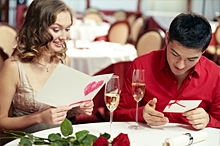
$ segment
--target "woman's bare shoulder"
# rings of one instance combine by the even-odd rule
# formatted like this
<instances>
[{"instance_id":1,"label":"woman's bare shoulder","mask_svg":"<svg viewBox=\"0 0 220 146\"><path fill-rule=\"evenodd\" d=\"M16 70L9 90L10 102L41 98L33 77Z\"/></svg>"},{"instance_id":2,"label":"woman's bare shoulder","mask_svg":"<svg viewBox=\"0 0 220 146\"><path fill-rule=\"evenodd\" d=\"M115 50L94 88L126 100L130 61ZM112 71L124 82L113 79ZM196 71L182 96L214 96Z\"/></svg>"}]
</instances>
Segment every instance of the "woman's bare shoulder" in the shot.
<instances>
[{"instance_id":1,"label":"woman's bare shoulder","mask_svg":"<svg viewBox=\"0 0 220 146\"><path fill-rule=\"evenodd\" d=\"M18 61L14 58L10 57L11 58L6 59L3 64L3 68L7 68L12 70L17 69L17 65L16 61Z\"/></svg>"},{"instance_id":2,"label":"woman's bare shoulder","mask_svg":"<svg viewBox=\"0 0 220 146\"><path fill-rule=\"evenodd\" d=\"M5 60L2 67L0 71L0 75L2 78L2 76L6 77L10 76L11 78L15 77L16 79L18 76L18 67L15 59L13 58L9 58Z\"/></svg>"}]
</instances>

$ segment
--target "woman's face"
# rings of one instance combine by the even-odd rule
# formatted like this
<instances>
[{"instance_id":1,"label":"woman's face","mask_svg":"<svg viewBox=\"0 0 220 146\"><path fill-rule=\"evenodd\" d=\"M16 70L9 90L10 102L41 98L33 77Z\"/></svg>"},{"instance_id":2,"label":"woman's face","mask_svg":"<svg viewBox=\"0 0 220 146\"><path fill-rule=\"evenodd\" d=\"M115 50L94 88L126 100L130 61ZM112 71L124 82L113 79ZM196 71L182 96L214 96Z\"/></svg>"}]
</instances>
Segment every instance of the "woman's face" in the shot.
<instances>
[{"instance_id":1,"label":"woman's face","mask_svg":"<svg viewBox=\"0 0 220 146\"><path fill-rule=\"evenodd\" d=\"M51 50L51 51L58 52L63 48L63 43L69 38L70 34L71 18L71 16L69 12L67 11L63 11L57 15L57 18L54 24L51 25L48 29L53 38L53 39L48 45Z\"/></svg>"}]
</instances>

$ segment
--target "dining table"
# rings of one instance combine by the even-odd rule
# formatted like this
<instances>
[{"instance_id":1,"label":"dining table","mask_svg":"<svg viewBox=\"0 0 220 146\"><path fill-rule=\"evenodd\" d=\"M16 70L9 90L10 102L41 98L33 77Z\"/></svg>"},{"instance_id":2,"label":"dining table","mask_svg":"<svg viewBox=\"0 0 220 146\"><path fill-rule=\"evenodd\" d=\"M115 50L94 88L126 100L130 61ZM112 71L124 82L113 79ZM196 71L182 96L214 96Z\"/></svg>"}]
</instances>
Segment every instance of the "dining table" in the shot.
<instances>
[{"instance_id":1,"label":"dining table","mask_svg":"<svg viewBox=\"0 0 220 146\"><path fill-rule=\"evenodd\" d=\"M108 33L109 27L110 29L111 24L107 22L95 22L94 20L88 19L83 19L85 20L80 19L76 19L74 22L74 23L70 28L70 38L73 39L78 40L89 41L91 42L95 40L95 38L102 36L106 36Z\"/></svg>"},{"instance_id":2,"label":"dining table","mask_svg":"<svg viewBox=\"0 0 220 146\"><path fill-rule=\"evenodd\" d=\"M137 52L134 46L130 44L122 44L110 42L101 41L91 42L79 40L75 42L73 41L75 40L70 40L66 42L68 50L67 49L67 54L70 58L70 66L75 69L80 71L91 76L95 75L97 73L103 69L104 69L112 64L115 64L120 62L124 62L133 61L137 56Z\"/></svg>"},{"instance_id":3,"label":"dining table","mask_svg":"<svg viewBox=\"0 0 220 146\"><path fill-rule=\"evenodd\" d=\"M196 130L191 127L192 126L182 124L174 123L168 123L162 126L155 126L151 127L146 124L142 123L138 123L145 128L140 130L136 130L130 129L127 127L129 126L136 123L134 122L113 122L112 125L110 141L121 133L127 134L129 139L130 143L131 146L162 146L165 141L165 139L170 138L181 136L187 133L196 133L203 132L207 133L207 137L200 141L192 144L194 146L219 146L220 144L220 130L216 128L208 128L208 127L201 130ZM106 133L110 133L109 122L100 122L98 123L92 123L82 124L72 125L73 129L73 134L74 136L76 132L83 130L88 130L90 134L92 134L98 137L99 137L100 134ZM43 138L47 138L48 135L52 133L61 133L59 127L55 128L40 131L32 134L35 136L38 136ZM15 140L10 142L5 145L7 146L14 146L18 145L19 141L19 139L15 139ZM179 145L175 145L173 146L177 146Z\"/></svg>"}]
</instances>

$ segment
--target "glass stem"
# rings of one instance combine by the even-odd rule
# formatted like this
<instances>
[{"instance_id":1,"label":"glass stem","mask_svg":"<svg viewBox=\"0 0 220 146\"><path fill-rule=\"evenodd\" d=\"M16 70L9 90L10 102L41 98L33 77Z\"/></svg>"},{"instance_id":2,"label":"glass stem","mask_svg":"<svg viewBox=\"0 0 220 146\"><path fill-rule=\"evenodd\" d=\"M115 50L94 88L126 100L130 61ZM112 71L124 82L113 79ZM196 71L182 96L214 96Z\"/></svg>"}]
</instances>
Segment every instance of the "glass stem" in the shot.
<instances>
[{"instance_id":1,"label":"glass stem","mask_svg":"<svg viewBox=\"0 0 220 146\"><path fill-rule=\"evenodd\" d=\"M110 136L111 134L111 127L113 119L113 111L110 111Z\"/></svg>"},{"instance_id":2,"label":"glass stem","mask_svg":"<svg viewBox=\"0 0 220 146\"><path fill-rule=\"evenodd\" d=\"M138 102L136 102L136 126L138 126Z\"/></svg>"}]
</instances>

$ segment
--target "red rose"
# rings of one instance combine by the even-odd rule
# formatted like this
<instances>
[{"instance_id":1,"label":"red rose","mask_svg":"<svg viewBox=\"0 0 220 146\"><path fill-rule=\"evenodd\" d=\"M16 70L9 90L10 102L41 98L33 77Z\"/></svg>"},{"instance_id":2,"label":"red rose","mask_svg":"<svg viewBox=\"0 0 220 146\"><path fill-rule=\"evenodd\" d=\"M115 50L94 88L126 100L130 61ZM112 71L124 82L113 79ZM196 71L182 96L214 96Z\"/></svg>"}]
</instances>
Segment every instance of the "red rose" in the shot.
<instances>
[{"instance_id":1,"label":"red rose","mask_svg":"<svg viewBox=\"0 0 220 146\"><path fill-rule=\"evenodd\" d=\"M102 136L99 137L94 141L93 146L108 146L108 142L107 138L106 138Z\"/></svg>"},{"instance_id":2,"label":"red rose","mask_svg":"<svg viewBox=\"0 0 220 146\"><path fill-rule=\"evenodd\" d=\"M130 146L130 142L127 134L120 133L117 137L114 138L112 142L112 146Z\"/></svg>"}]
</instances>

